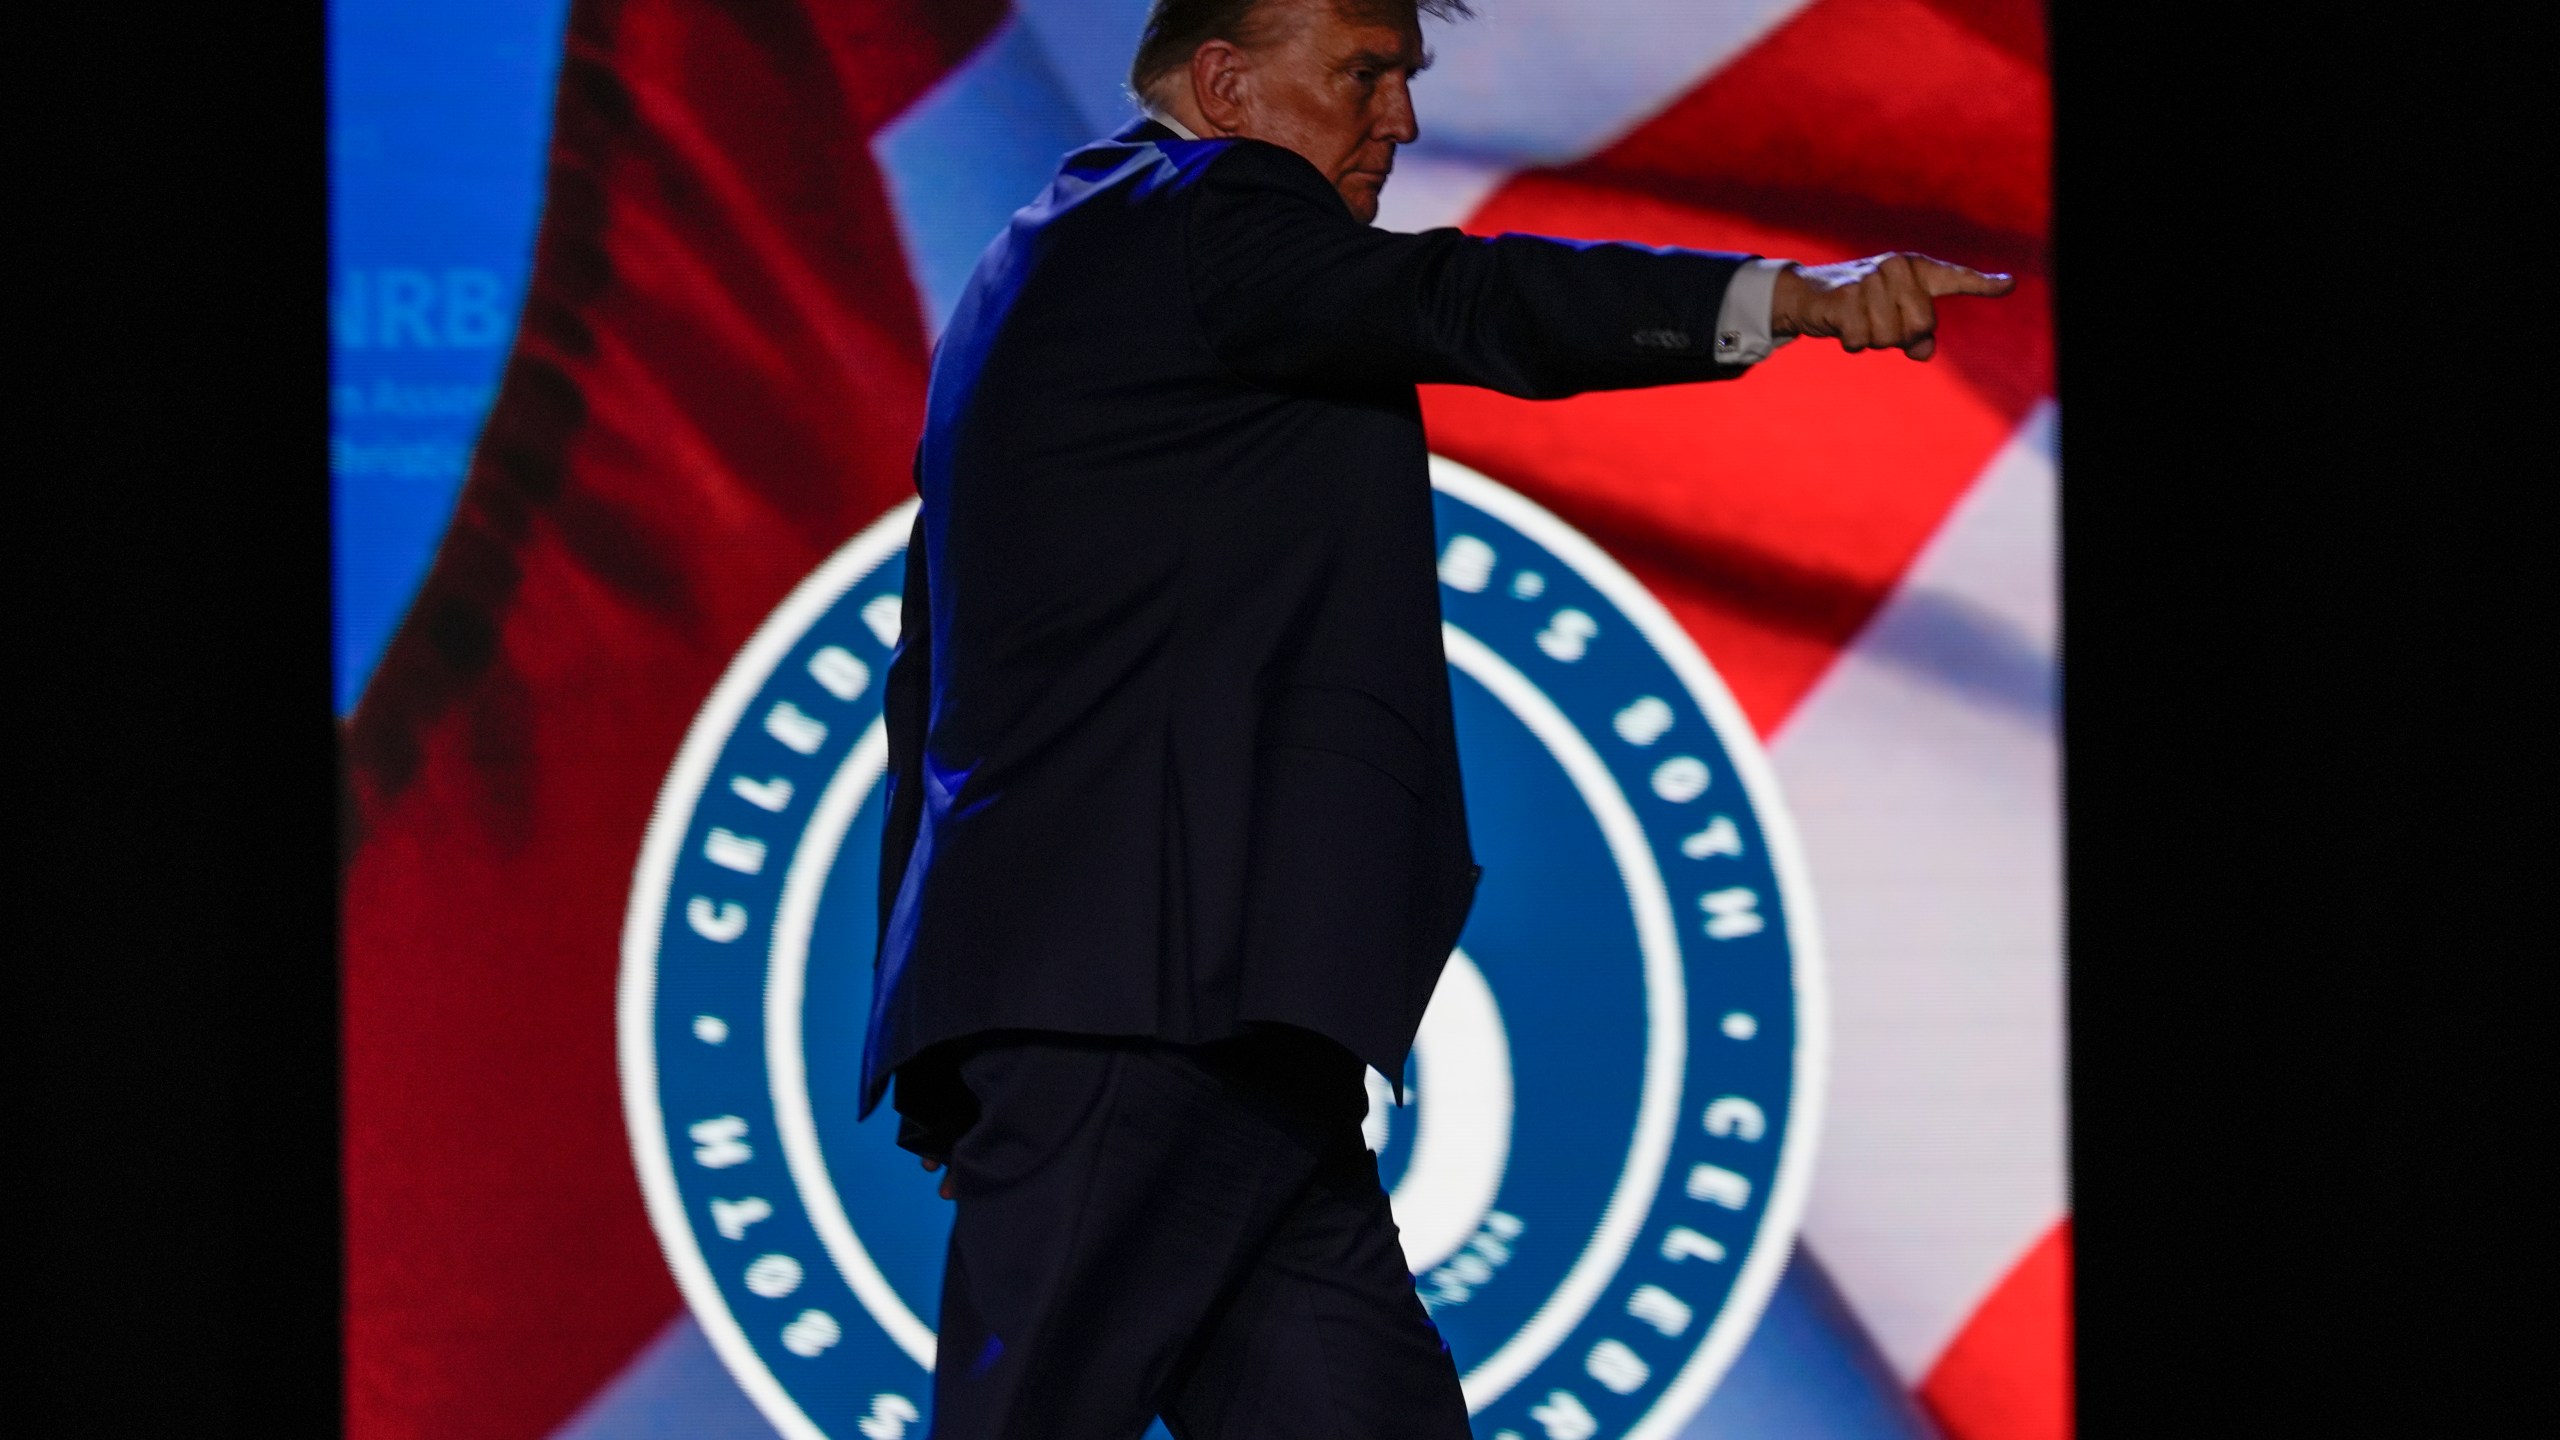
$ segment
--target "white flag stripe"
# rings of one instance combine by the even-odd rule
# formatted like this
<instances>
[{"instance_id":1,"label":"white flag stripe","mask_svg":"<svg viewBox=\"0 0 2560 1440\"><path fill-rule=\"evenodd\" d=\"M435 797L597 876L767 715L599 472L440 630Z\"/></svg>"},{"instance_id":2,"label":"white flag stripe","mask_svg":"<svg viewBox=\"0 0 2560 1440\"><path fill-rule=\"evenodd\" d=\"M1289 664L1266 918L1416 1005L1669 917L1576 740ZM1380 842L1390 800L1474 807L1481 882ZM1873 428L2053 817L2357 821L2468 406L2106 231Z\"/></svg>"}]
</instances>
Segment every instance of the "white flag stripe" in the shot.
<instances>
[{"instance_id":1,"label":"white flag stripe","mask_svg":"<svg viewBox=\"0 0 2560 1440\"><path fill-rule=\"evenodd\" d=\"M2053 706L2056 623L2054 407L2034 411L1925 548L1888 603L1793 714L1770 747L1822 897L1835 1038L1826 1125L1804 1232L1890 1360L1908 1381L1920 1380L1993 1285L2066 1210L2058 749Z\"/></svg>"},{"instance_id":2,"label":"white flag stripe","mask_svg":"<svg viewBox=\"0 0 2560 1440\"><path fill-rule=\"evenodd\" d=\"M1407 233L1461 224L1519 169L1576 162L1602 150L1709 79L1714 72L1806 5L1810 0L1760 0L1704 5L1688 0L1631 0L1614 8L1608 23L1595 24L1585 0L1478 0L1479 20L1427 29L1435 63L1413 91L1422 139L1399 153L1394 176L1382 193L1378 226Z\"/></svg>"},{"instance_id":3,"label":"white flag stripe","mask_svg":"<svg viewBox=\"0 0 2560 1440\"><path fill-rule=\"evenodd\" d=\"M1455 24L1425 23L1434 65L1414 91L1422 139L1399 158L1398 188L1409 162L1469 162L1474 169L1494 172L1572 162L1600 150L1674 101L1810 0L1617 0L1597 19L1590 0L1473 0L1478 19ZM1117 129L1134 110L1125 91L1126 67L1144 23L1149 0L1015 0L1014 10L1046 56L1051 72L1097 134ZM1454 223L1468 212L1456 209L1435 223Z\"/></svg>"},{"instance_id":4,"label":"white flag stripe","mask_svg":"<svg viewBox=\"0 0 2560 1440\"><path fill-rule=\"evenodd\" d=\"M1589 0L1475 0L1476 20L1425 26L1434 64L1413 90L1422 139L1401 158L1474 159L1487 165L1521 167L1570 163L1599 151L1666 107L1807 3L1803 0L1618 0L1598 16Z\"/></svg>"}]
</instances>

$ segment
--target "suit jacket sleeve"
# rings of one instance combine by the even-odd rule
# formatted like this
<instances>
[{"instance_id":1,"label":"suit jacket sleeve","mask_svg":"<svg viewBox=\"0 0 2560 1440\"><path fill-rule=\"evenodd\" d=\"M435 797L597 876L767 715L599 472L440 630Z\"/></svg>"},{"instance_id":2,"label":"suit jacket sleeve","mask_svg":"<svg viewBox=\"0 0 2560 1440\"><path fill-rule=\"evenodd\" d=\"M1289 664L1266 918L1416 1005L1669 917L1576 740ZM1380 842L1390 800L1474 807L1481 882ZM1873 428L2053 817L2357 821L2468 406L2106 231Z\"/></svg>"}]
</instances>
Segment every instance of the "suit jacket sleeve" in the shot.
<instances>
[{"instance_id":1,"label":"suit jacket sleeve","mask_svg":"<svg viewBox=\"0 0 2560 1440\"><path fill-rule=\"evenodd\" d=\"M905 560L899 641L888 666L884 683L884 717L887 745L885 821L880 854L877 941L883 940L920 827L923 803L923 745L930 700L931 632L923 512L919 510L909 537Z\"/></svg>"},{"instance_id":2,"label":"suit jacket sleeve","mask_svg":"<svg viewBox=\"0 0 2560 1440\"><path fill-rule=\"evenodd\" d=\"M1259 384L1316 389L1423 383L1471 384L1526 398L1730 378L1750 367L1716 364L1713 347L1717 313L1727 284L1752 256L1512 235L1481 239L1447 228L1410 236L1361 225L1314 166L1285 148L1237 140L1202 173L1186 228L1187 268L1194 307L1211 348L1230 369Z\"/></svg>"}]
</instances>

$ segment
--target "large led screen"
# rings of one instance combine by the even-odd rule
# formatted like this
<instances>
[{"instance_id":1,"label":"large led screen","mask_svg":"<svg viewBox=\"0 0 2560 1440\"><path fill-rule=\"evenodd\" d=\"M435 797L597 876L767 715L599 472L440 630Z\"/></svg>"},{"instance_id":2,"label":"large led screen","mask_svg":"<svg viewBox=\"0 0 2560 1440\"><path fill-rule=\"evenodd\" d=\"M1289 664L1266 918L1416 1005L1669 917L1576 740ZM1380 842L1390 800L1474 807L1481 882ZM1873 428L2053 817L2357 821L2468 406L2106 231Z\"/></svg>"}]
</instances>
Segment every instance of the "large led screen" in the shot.
<instances>
[{"instance_id":1,"label":"large led screen","mask_svg":"<svg viewBox=\"0 0 2560 1440\"><path fill-rule=\"evenodd\" d=\"M357 1437L923 1437L948 1208L855 1093L877 915L883 672L895 642L927 356L979 253L1070 149L1135 117L1123 82L1146 0L457 0L436 6L333 0L330 43L336 672L348 774L344 981L348 1421ZM1737 382L1530 401L1426 387L1444 636L1482 893L1423 1022L1400 1106L1377 1075L1368 1125L1419 1293L1457 1358L1479 1440L2053 1440L2070 1432L2049 201L2050 86L2034 0L1476 0L1474 20L1426 26L1436 61L1414 86L1423 138L1400 157L1377 223L1691 246L1822 262L1902 248L2020 277L2006 300L1945 305L1932 362L1800 341Z\"/></svg>"}]
</instances>

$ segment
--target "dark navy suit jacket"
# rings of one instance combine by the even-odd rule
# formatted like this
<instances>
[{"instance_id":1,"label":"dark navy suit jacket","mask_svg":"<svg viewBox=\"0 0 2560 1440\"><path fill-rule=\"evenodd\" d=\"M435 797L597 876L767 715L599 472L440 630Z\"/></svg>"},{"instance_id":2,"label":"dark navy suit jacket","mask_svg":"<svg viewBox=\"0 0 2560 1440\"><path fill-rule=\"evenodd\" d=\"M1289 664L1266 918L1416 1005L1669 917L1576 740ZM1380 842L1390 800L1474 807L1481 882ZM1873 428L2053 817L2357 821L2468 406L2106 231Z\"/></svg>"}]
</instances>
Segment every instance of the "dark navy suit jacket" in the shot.
<instances>
[{"instance_id":1,"label":"dark navy suit jacket","mask_svg":"<svg viewBox=\"0 0 2560 1440\"><path fill-rule=\"evenodd\" d=\"M1283 147L1243 140L1186 141L1147 122L1075 153L986 252L937 347L916 471L923 504L907 557L903 639L887 676L888 800L880 882L882 934L864 1068L864 1114L899 1069L944 1042L1003 1029L1204 1042L1272 1021L1315 1030L1395 1078L1475 892L1440 629L1431 497L1417 383L1462 382L1529 398L1730 377L1711 352L1718 305L1743 256L1438 230L1410 236L1361 225L1315 167Z\"/></svg>"}]
</instances>

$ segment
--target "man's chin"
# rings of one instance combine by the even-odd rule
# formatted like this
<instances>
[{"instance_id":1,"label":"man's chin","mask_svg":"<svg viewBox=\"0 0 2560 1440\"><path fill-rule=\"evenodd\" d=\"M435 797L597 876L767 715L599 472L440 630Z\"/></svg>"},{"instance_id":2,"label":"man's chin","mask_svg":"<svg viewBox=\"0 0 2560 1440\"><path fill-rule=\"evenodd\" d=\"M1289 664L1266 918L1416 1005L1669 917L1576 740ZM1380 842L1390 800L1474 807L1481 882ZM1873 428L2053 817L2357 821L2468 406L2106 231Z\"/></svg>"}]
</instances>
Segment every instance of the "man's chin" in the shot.
<instances>
[{"instance_id":1,"label":"man's chin","mask_svg":"<svg viewBox=\"0 0 2560 1440\"><path fill-rule=\"evenodd\" d=\"M1360 177L1338 188L1349 210L1363 224L1375 223L1380 207L1380 199L1385 181L1383 177L1376 178Z\"/></svg>"}]
</instances>

